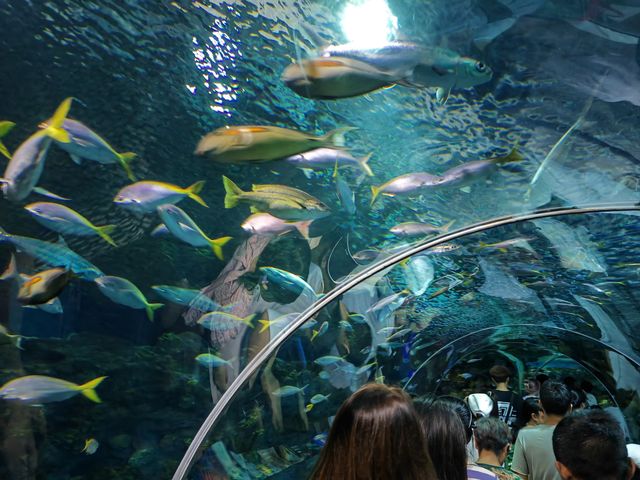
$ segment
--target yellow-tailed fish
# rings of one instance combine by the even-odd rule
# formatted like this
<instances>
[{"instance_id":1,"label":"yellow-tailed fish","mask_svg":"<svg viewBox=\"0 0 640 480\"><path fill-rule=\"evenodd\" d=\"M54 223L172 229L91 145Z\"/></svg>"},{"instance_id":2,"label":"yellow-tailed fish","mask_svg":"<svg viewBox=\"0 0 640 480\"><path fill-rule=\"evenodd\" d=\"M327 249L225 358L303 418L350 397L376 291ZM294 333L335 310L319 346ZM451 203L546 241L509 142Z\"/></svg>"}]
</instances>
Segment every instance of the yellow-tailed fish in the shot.
<instances>
[{"instance_id":1,"label":"yellow-tailed fish","mask_svg":"<svg viewBox=\"0 0 640 480\"><path fill-rule=\"evenodd\" d=\"M70 141L68 133L61 127L71 106L72 98L67 98L60 105L56 111L49 125L45 128L35 133L22 143L14 153L0 181L4 195L8 200L18 202L24 200L36 186L42 173L49 147L54 139L65 144Z\"/></svg>"},{"instance_id":2,"label":"yellow-tailed fish","mask_svg":"<svg viewBox=\"0 0 640 480\"><path fill-rule=\"evenodd\" d=\"M223 255L222 248L232 237L227 236L214 239L209 238L189 216L181 209L175 205L169 204L165 204L157 207L157 211L164 224L175 237L186 243L195 247L210 247L218 259L223 260Z\"/></svg>"},{"instance_id":3,"label":"yellow-tailed fish","mask_svg":"<svg viewBox=\"0 0 640 480\"><path fill-rule=\"evenodd\" d=\"M0 121L0 154L4 155L6 158L11 159L11 155L6 147L1 140L4 137L12 130L16 123L9 121Z\"/></svg>"},{"instance_id":4,"label":"yellow-tailed fish","mask_svg":"<svg viewBox=\"0 0 640 480\"><path fill-rule=\"evenodd\" d=\"M103 376L94 379L82 385L78 385L74 383L57 378L39 375L30 375L17 378L8 382L0 388L0 398L7 400L17 400L32 405L36 405L66 400L80 393L94 402L101 403L100 399L94 389L107 377Z\"/></svg>"},{"instance_id":5,"label":"yellow-tailed fish","mask_svg":"<svg viewBox=\"0 0 640 480\"><path fill-rule=\"evenodd\" d=\"M369 165L369 161L373 153L371 153L359 158L354 157L348 151L330 148L319 148L287 157L282 160L298 168L305 169L321 169L332 168L337 164L338 167L349 167L359 169L368 176L373 176L373 173Z\"/></svg>"},{"instance_id":6,"label":"yellow-tailed fish","mask_svg":"<svg viewBox=\"0 0 640 480\"><path fill-rule=\"evenodd\" d=\"M372 195L371 204L372 206L380 194L388 196L403 195L413 195L419 193L422 189L436 187L441 185L443 181L442 177L425 172L417 172L402 175L394 178L379 186L371 186Z\"/></svg>"},{"instance_id":7,"label":"yellow-tailed fish","mask_svg":"<svg viewBox=\"0 0 640 480\"><path fill-rule=\"evenodd\" d=\"M261 126L249 125L243 126L223 127L212 132L201 139L196 149L195 153L199 155L207 155L213 160L223 163L249 163L264 162L283 158L320 147L342 148L344 133L355 129L351 127L345 127L334 130L322 136L317 136L294 130L272 126Z\"/></svg>"},{"instance_id":8,"label":"yellow-tailed fish","mask_svg":"<svg viewBox=\"0 0 640 480\"><path fill-rule=\"evenodd\" d=\"M102 293L114 302L135 309L145 309L149 320L153 321L154 311L162 307L163 303L149 303L143 293L132 283L128 280L120 277L112 276L103 276L94 280Z\"/></svg>"},{"instance_id":9,"label":"yellow-tailed fish","mask_svg":"<svg viewBox=\"0 0 640 480\"><path fill-rule=\"evenodd\" d=\"M86 440L85 439L85 444L83 450L82 448L81 453L85 453L87 455L91 455L95 453L99 447L99 442L94 438L90 438Z\"/></svg>"},{"instance_id":10,"label":"yellow-tailed fish","mask_svg":"<svg viewBox=\"0 0 640 480\"><path fill-rule=\"evenodd\" d=\"M508 155L491 159L468 162L445 171L441 176L442 180L441 184L444 186L460 186L464 185L469 181L474 181L482 177L489 175L498 166L506 163L522 161L524 158L517 149L513 149Z\"/></svg>"},{"instance_id":11,"label":"yellow-tailed fish","mask_svg":"<svg viewBox=\"0 0 640 480\"><path fill-rule=\"evenodd\" d=\"M199 181L186 188L182 188L172 184L155 181L141 181L122 188L114 198L114 203L129 210L139 213L150 213L155 211L157 207L163 204L175 204L187 197L206 207L209 207L199 195L204 185L205 181Z\"/></svg>"},{"instance_id":12,"label":"yellow-tailed fish","mask_svg":"<svg viewBox=\"0 0 640 480\"><path fill-rule=\"evenodd\" d=\"M37 222L49 229L64 235L71 234L69 235L90 236L97 235L112 246L117 246L110 234L116 229L115 225L96 226L86 218L77 212L66 206L54 203L46 202L35 202L24 207L34 218Z\"/></svg>"}]
</instances>

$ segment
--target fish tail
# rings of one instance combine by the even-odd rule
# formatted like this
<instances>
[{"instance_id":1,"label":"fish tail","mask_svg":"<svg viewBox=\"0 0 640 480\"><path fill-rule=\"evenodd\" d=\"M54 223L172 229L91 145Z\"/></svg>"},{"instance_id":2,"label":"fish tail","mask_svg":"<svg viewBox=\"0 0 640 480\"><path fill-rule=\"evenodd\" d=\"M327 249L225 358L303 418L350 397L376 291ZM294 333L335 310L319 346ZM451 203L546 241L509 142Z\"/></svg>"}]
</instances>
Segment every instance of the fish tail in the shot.
<instances>
[{"instance_id":1,"label":"fish tail","mask_svg":"<svg viewBox=\"0 0 640 480\"><path fill-rule=\"evenodd\" d=\"M78 390L86 397L92 401L97 403L101 403L101 400L95 391L95 389L103 380L107 378L106 376L101 376L82 385L78 386Z\"/></svg>"},{"instance_id":2,"label":"fish tail","mask_svg":"<svg viewBox=\"0 0 640 480\"><path fill-rule=\"evenodd\" d=\"M222 248L224 245L232 239L232 237L227 236L214 239L209 239L210 245L216 257L221 260L225 260L224 259Z\"/></svg>"},{"instance_id":3,"label":"fish tail","mask_svg":"<svg viewBox=\"0 0 640 480\"><path fill-rule=\"evenodd\" d=\"M112 246L117 247L117 245L110 235L116 229L116 225L104 225L106 226L96 227L96 233L103 239Z\"/></svg>"},{"instance_id":4,"label":"fish tail","mask_svg":"<svg viewBox=\"0 0 640 480\"><path fill-rule=\"evenodd\" d=\"M524 156L520 153L517 147L513 149L512 149L510 153L506 156L498 158L495 162L501 164L513 162L518 162L524 160Z\"/></svg>"},{"instance_id":5,"label":"fish tail","mask_svg":"<svg viewBox=\"0 0 640 480\"><path fill-rule=\"evenodd\" d=\"M0 139L7 135L15 125L15 123L10 121L2 121L0 124ZM0 153L9 159L11 159L11 155L8 150L6 146L0 140Z\"/></svg>"},{"instance_id":6,"label":"fish tail","mask_svg":"<svg viewBox=\"0 0 640 480\"><path fill-rule=\"evenodd\" d=\"M245 317L241 318L242 323L243 323L250 327L250 328L254 328L254 326L252 322L253 320L257 315L258 314L253 313Z\"/></svg>"},{"instance_id":7,"label":"fish tail","mask_svg":"<svg viewBox=\"0 0 640 480\"><path fill-rule=\"evenodd\" d=\"M344 147L344 136L346 133L357 129L357 127L343 127L336 129L329 132L321 138L322 142L326 145L330 147L335 147L340 148Z\"/></svg>"},{"instance_id":8,"label":"fish tail","mask_svg":"<svg viewBox=\"0 0 640 480\"><path fill-rule=\"evenodd\" d=\"M11 237L11 235L5 231L1 226L0 229L0 241L9 241ZM1 180L0 178L0 184L1 182L2 178Z\"/></svg>"},{"instance_id":9,"label":"fish tail","mask_svg":"<svg viewBox=\"0 0 640 480\"><path fill-rule=\"evenodd\" d=\"M186 189L187 194L190 198L203 206L208 208L208 206L205 202L199 195L205 185L205 181L198 181L193 184Z\"/></svg>"},{"instance_id":10,"label":"fish tail","mask_svg":"<svg viewBox=\"0 0 640 480\"><path fill-rule=\"evenodd\" d=\"M381 191L381 187L373 186L371 186L372 197L370 205L373 206Z\"/></svg>"},{"instance_id":11,"label":"fish tail","mask_svg":"<svg viewBox=\"0 0 640 480\"><path fill-rule=\"evenodd\" d=\"M451 221L441 227L440 226L440 230L444 233L447 233L451 227L455 222L455 220L451 220Z\"/></svg>"},{"instance_id":12,"label":"fish tail","mask_svg":"<svg viewBox=\"0 0 640 480\"><path fill-rule=\"evenodd\" d=\"M262 326L258 333L262 333L267 330L270 326L272 322L269 322L271 321L261 319L261 320L258 321Z\"/></svg>"},{"instance_id":13,"label":"fish tail","mask_svg":"<svg viewBox=\"0 0 640 480\"><path fill-rule=\"evenodd\" d=\"M367 176L374 176L373 172L368 163L370 159L373 154L373 152L370 153L357 159L358 163L360 167Z\"/></svg>"},{"instance_id":14,"label":"fish tail","mask_svg":"<svg viewBox=\"0 0 640 480\"><path fill-rule=\"evenodd\" d=\"M309 412L313 409L314 405L312 403L308 403L310 404L307 404L305 408L305 412Z\"/></svg>"},{"instance_id":15,"label":"fish tail","mask_svg":"<svg viewBox=\"0 0 640 480\"><path fill-rule=\"evenodd\" d=\"M69 97L62 101L49 122L47 127L42 132L42 134L52 138L57 141L63 143L70 143L70 138L68 132L63 127L64 121L70 109L73 98Z\"/></svg>"},{"instance_id":16,"label":"fish tail","mask_svg":"<svg viewBox=\"0 0 640 480\"><path fill-rule=\"evenodd\" d=\"M164 304L160 303L150 303L152 304L147 304L146 309L147 315L150 321L153 322L154 320L154 311L164 306Z\"/></svg>"},{"instance_id":17,"label":"fish tail","mask_svg":"<svg viewBox=\"0 0 640 480\"><path fill-rule=\"evenodd\" d=\"M0 280L8 280L19 277L15 256L12 252L9 264L7 268L0 277Z\"/></svg>"},{"instance_id":18,"label":"fish tail","mask_svg":"<svg viewBox=\"0 0 640 480\"><path fill-rule=\"evenodd\" d=\"M126 153L117 154L118 159L126 173L128 178L132 181L136 181L136 178L131 168L130 164L137 156L137 154L132 152L124 152Z\"/></svg>"},{"instance_id":19,"label":"fish tail","mask_svg":"<svg viewBox=\"0 0 640 480\"><path fill-rule=\"evenodd\" d=\"M226 193L224 201L225 208L229 209L234 207L238 204L239 198L244 192L231 180L227 177L223 175L222 177L223 181L223 185Z\"/></svg>"},{"instance_id":20,"label":"fish tail","mask_svg":"<svg viewBox=\"0 0 640 480\"><path fill-rule=\"evenodd\" d=\"M310 225L312 222L312 220L307 220L309 221L297 222L295 226L298 231L304 239L308 241L309 239L309 229Z\"/></svg>"}]
</instances>

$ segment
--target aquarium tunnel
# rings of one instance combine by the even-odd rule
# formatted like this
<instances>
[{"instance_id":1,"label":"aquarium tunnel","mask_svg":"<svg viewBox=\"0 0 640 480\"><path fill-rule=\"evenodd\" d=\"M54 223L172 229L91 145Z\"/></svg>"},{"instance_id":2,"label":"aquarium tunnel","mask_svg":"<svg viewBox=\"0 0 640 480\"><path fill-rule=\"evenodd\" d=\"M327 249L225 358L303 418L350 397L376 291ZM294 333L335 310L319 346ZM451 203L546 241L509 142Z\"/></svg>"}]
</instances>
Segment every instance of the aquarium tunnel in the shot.
<instances>
[{"instance_id":1,"label":"aquarium tunnel","mask_svg":"<svg viewBox=\"0 0 640 480\"><path fill-rule=\"evenodd\" d=\"M617 416L629 443L640 443L640 148L640 5L634 0L191 0L160 1L5 0L0 5L0 479L208 479L308 479L340 404L368 381L400 386L414 398L483 393L491 389L490 367L501 363L513 371L510 388L523 395L526 380L540 374L587 384L599 407Z\"/></svg>"}]
</instances>

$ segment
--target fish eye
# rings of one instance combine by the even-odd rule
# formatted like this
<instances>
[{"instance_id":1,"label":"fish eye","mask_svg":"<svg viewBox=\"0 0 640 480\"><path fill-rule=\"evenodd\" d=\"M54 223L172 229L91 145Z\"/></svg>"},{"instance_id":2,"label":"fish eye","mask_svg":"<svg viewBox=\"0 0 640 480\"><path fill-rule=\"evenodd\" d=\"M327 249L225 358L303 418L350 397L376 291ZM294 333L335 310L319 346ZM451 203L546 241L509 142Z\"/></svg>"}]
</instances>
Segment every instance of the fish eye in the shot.
<instances>
[{"instance_id":1,"label":"fish eye","mask_svg":"<svg viewBox=\"0 0 640 480\"><path fill-rule=\"evenodd\" d=\"M484 63L480 62L476 62L475 67L476 70L481 73L486 71L487 70L487 66Z\"/></svg>"}]
</instances>

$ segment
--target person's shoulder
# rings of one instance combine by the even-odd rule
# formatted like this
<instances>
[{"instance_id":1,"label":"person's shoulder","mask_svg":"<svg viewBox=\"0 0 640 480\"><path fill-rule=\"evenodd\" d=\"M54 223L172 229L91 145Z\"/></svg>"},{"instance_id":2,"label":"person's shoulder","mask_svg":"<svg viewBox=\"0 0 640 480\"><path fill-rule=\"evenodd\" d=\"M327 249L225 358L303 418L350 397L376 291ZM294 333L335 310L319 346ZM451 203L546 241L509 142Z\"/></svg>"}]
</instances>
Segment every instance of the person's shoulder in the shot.
<instances>
[{"instance_id":1,"label":"person's shoulder","mask_svg":"<svg viewBox=\"0 0 640 480\"><path fill-rule=\"evenodd\" d=\"M495 474L498 480L522 480L522 477L514 472L508 469L503 467L493 466L485 464L478 464L481 466L489 470Z\"/></svg>"},{"instance_id":2,"label":"person's shoulder","mask_svg":"<svg viewBox=\"0 0 640 480\"><path fill-rule=\"evenodd\" d=\"M467 476L468 480L499 480L496 474L490 470L487 469L476 464L467 464Z\"/></svg>"}]
</instances>

